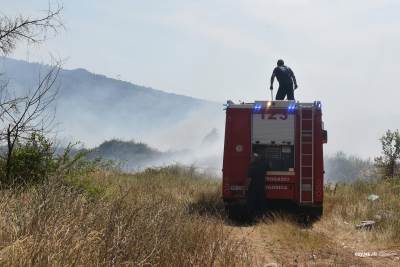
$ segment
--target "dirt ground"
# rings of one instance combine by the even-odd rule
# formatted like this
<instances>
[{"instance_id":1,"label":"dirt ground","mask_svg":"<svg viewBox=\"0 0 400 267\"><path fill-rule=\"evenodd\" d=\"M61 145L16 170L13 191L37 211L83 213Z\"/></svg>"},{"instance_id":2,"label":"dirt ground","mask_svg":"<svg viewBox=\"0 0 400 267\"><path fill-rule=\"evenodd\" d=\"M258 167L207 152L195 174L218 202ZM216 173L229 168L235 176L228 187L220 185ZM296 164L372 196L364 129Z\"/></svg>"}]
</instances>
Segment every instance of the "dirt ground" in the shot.
<instances>
[{"instance_id":1,"label":"dirt ground","mask_svg":"<svg viewBox=\"0 0 400 267\"><path fill-rule=\"evenodd\" d=\"M378 250L372 246L365 245L356 238L350 238L344 235L339 235L335 232L330 232L326 229L324 220L317 222L312 225L307 227L293 223L282 222L282 221L275 222L267 220L261 220L260 222L249 225L241 225L227 224L226 228L236 239L247 243L252 257L256 266L366 266L400 266L400 248L395 249L391 248L381 249Z\"/></svg>"}]
</instances>

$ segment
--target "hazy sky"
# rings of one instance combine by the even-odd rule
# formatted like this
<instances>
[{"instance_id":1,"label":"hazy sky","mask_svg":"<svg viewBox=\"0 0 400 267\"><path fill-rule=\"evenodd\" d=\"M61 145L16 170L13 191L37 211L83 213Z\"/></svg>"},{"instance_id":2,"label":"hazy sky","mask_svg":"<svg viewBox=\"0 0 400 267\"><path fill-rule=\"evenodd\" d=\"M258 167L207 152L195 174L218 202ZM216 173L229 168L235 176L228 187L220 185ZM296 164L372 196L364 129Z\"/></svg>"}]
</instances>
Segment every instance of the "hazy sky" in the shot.
<instances>
[{"instance_id":1,"label":"hazy sky","mask_svg":"<svg viewBox=\"0 0 400 267\"><path fill-rule=\"evenodd\" d=\"M300 86L295 96L301 101L322 100L326 127L329 131L328 152L340 150L363 156L375 156L380 147L377 139L387 129L400 128L400 107L398 100L400 93L398 82L400 75L400 1L394 0L224 0L183 1L173 0L112 1L97 0L63 1L64 8L63 17L67 29L38 49L21 45L12 57L34 61L47 61L49 52L66 59L65 68L85 68L94 72L171 92L223 102L227 99L249 101L268 98L267 81L278 58L283 58L296 74ZM0 0L3 14L14 15L19 13L37 15L48 6L48 0L14 1Z\"/></svg>"}]
</instances>

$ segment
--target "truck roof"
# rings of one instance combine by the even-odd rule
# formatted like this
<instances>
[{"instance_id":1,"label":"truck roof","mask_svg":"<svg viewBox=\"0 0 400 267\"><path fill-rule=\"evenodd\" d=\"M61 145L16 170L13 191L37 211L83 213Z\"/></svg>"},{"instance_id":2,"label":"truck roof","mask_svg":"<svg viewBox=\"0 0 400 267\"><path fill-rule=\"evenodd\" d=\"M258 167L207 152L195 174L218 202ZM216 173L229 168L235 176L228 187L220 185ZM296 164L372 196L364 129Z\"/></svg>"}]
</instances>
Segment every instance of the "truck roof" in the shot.
<instances>
[{"instance_id":1,"label":"truck roof","mask_svg":"<svg viewBox=\"0 0 400 267\"><path fill-rule=\"evenodd\" d=\"M249 102L235 103L232 101L228 100L226 104L225 103L226 108L236 108L247 109L260 108L258 109L265 108L284 108L286 109L292 106L294 107L309 108L316 107L321 108L321 101L307 102L291 101L283 100L261 101L257 100L253 102Z\"/></svg>"}]
</instances>

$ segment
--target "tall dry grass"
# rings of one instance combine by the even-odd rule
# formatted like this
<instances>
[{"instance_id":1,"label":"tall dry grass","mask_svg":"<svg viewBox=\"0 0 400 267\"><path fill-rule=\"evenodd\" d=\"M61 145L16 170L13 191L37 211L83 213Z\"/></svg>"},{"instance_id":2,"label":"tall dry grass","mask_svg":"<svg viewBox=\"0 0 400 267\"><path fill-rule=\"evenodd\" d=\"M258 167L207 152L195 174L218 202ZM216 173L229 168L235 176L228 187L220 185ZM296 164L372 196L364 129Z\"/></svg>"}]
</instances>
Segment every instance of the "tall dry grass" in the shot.
<instances>
[{"instance_id":1,"label":"tall dry grass","mask_svg":"<svg viewBox=\"0 0 400 267\"><path fill-rule=\"evenodd\" d=\"M135 175L99 172L88 175L72 177L67 180L61 179L50 179L47 183L22 190L0 191L0 265L5 266L148 266L240 266L249 265L249 256L245 244L233 240L223 226L223 221L218 217L224 215L217 211L223 206L219 195L219 182L189 173L175 166L162 169L150 169Z\"/></svg>"},{"instance_id":2,"label":"tall dry grass","mask_svg":"<svg viewBox=\"0 0 400 267\"><path fill-rule=\"evenodd\" d=\"M88 173L76 173L65 178L53 178L44 183L25 188L4 190L0 191L0 266L201 266L250 266L254 261L254 254L261 255L266 251L281 262L290 262L292 254L296 254L306 262L315 254L330 259L329 263L343 264L351 261L352 254L342 251L344 244L353 246L350 251L358 251L364 247L383 248L400 246L400 183L393 181L360 181L350 184L338 185L335 191L325 191L324 216L311 227L305 227L284 216L266 217L247 229L240 226L227 225L221 194L220 181L199 175L192 169L184 169L176 166L159 169L149 169L133 175L115 172L95 171ZM355 230L354 225L360 221L373 218L378 221L377 226L371 230ZM367 200L368 194L378 194L381 198L372 202ZM241 231L248 232L252 237L241 238ZM331 257L332 251L337 254Z\"/></svg>"},{"instance_id":3,"label":"tall dry grass","mask_svg":"<svg viewBox=\"0 0 400 267\"><path fill-rule=\"evenodd\" d=\"M346 233L351 238L359 238L362 242L384 247L400 247L400 179L394 179L392 180L373 180L371 181L359 180L353 183L343 184L338 184L335 191L327 190L325 194L324 216L323 220L330 230ZM370 230L355 230L353 226L364 220L372 220L376 221L376 226ZM375 194L379 196L379 200L371 201L367 199L370 194Z\"/></svg>"},{"instance_id":4,"label":"tall dry grass","mask_svg":"<svg viewBox=\"0 0 400 267\"><path fill-rule=\"evenodd\" d=\"M378 180L372 181L360 180L353 183L339 184L333 192L326 187L324 203L324 214L321 219L310 225L301 224L291 212L274 213L264 218L256 225L254 231L259 234L253 238L255 245L264 247L272 254L275 260L284 266L385 266L399 266L395 259L384 261L378 258L376 262L363 261L353 255L354 253L361 252L393 251L397 253L400 249L400 180ZM376 220L376 226L371 229L356 229L355 225L364 220ZM379 196L379 200L371 201L367 200L370 194L375 194Z\"/></svg>"}]
</instances>

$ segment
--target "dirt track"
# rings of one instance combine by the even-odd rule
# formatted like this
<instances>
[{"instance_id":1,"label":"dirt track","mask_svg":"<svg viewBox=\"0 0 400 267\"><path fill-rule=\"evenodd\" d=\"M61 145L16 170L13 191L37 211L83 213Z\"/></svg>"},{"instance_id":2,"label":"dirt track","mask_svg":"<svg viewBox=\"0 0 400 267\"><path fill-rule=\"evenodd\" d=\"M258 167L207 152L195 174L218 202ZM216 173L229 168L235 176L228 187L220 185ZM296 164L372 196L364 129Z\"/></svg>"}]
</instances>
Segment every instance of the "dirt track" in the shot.
<instances>
[{"instance_id":1,"label":"dirt track","mask_svg":"<svg viewBox=\"0 0 400 267\"><path fill-rule=\"evenodd\" d=\"M313 226L307 228L292 224L291 225L280 222L262 222L249 226L226 225L226 229L231 232L235 239L247 243L250 250L250 254L257 266L400 266L400 250L373 250L367 246L363 246L356 240L348 240L330 233L326 230L323 221L315 223ZM355 253L360 253L360 256L356 256ZM376 252L381 256L375 256Z\"/></svg>"}]
</instances>

